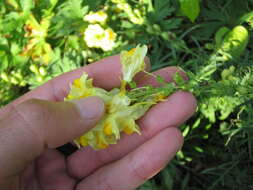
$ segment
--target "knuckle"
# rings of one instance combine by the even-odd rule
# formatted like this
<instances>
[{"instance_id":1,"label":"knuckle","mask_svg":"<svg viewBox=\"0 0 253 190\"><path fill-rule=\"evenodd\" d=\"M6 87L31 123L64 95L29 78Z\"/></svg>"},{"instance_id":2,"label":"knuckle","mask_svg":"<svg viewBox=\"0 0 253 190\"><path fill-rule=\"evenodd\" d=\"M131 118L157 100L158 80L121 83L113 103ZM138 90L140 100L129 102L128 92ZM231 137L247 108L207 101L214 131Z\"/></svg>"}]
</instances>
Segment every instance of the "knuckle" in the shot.
<instances>
[{"instance_id":1,"label":"knuckle","mask_svg":"<svg viewBox=\"0 0 253 190\"><path fill-rule=\"evenodd\" d=\"M48 113L48 107L42 100L34 99L30 99L22 103L16 107L16 111L17 109L27 120L28 121L32 123L34 122L39 123L38 121L41 121L42 119L47 122L49 114Z\"/></svg>"},{"instance_id":2,"label":"knuckle","mask_svg":"<svg viewBox=\"0 0 253 190\"><path fill-rule=\"evenodd\" d=\"M29 126L29 130L36 134L36 136L45 136L45 132L46 132L44 129L48 122L50 122L50 117L49 106L42 100L34 99L30 99L16 106L15 107L14 109L15 111L25 123L28 128Z\"/></svg>"},{"instance_id":3,"label":"knuckle","mask_svg":"<svg viewBox=\"0 0 253 190\"><path fill-rule=\"evenodd\" d=\"M145 142L152 138L156 133L156 131L154 131L152 127L147 126L147 128L145 125L145 129L144 127L141 137L143 140L143 142ZM153 124L152 126L154 126Z\"/></svg>"},{"instance_id":4,"label":"knuckle","mask_svg":"<svg viewBox=\"0 0 253 190\"><path fill-rule=\"evenodd\" d=\"M27 101L18 105L14 105L12 108L12 114L10 115L13 115L15 119L15 123L13 124L17 124L18 123L20 131L21 132L25 135L28 137L26 138L32 139L37 146L36 150L33 151L38 153L37 154L37 155L41 152L42 152L44 145L43 135L43 131L39 129L36 125L36 122L33 117L31 117L28 111L29 111L30 105L32 105L34 104L34 100L30 100L28 101Z\"/></svg>"},{"instance_id":5,"label":"knuckle","mask_svg":"<svg viewBox=\"0 0 253 190\"><path fill-rule=\"evenodd\" d=\"M54 79L49 81L47 84L51 90L53 98L53 100L58 101L63 101L64 97L66 97L68 94L68 89L65 88L61 86L57 85L58 84L54 81L61 80L63 80L64 76L63 78L63 75L59 76L58 76Z\"/></svg>"}]
</instances>

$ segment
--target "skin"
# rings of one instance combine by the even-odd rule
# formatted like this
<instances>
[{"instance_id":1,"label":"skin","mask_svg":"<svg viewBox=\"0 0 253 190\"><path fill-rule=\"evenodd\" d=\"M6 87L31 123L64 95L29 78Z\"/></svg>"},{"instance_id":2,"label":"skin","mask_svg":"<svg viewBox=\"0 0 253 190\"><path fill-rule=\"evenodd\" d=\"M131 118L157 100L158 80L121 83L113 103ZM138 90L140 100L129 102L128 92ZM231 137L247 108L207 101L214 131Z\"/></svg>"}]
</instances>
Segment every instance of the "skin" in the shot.
<instances>
[{"instance_id":1,"label":"skin","mask_svg":"<svg viewBox=\"0 0 253 190\"><path fill-rule=\"evenodd\" d=\"M120 86L120 69L119 56L111 56L95 63L57 77L0 109L0 158L1 162L0 179L0 189L17 190L74 190L89 189L104 190L131 190L136 188L159 172L173 157L183 144L183 138L180 131L177 127L187 120L194 112L196 108L196 101L192 94L180 91L173 94L167 100L152 107L138 122L143 134L124 135L117 145L113 145L103 150L95 151L88 147L83 148L75 152L66 158L60 153L55 148L73 140L93 127L102 118L104 111L104 105L101 99L93 97L73 102L62 102L69 91L69 83L80 76L85 71L93 79L95 85L108 90ZM161 75L170 83L174 74L179 71L184 77L186 75L174 67L168 67L153 73ZM147 84L158 85L154 79L144 73L140 73L134 78L139 86Z\"/></svg>"}]
</instances>

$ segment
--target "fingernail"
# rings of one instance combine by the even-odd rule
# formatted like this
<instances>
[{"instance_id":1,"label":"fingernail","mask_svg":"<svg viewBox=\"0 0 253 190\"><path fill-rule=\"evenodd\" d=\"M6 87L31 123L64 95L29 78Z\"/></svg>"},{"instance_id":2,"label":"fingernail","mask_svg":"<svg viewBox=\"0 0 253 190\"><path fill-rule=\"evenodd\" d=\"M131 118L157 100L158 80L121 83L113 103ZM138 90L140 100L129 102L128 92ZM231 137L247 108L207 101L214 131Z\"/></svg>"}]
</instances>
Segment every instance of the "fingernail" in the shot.
<instances>
[{"instance_id":1,"label":"fingernail","mask_svg":"<svg viewBox=\"0 0 253 190\"><path fill-rule=\"evenodd\" d=\"M80 99L78 100L74 100L72 101L77 107L78 108L83 119L100 119L104 112L104 101L97 97L89 97L87 98Z\"/></svg>"}]
</instances>

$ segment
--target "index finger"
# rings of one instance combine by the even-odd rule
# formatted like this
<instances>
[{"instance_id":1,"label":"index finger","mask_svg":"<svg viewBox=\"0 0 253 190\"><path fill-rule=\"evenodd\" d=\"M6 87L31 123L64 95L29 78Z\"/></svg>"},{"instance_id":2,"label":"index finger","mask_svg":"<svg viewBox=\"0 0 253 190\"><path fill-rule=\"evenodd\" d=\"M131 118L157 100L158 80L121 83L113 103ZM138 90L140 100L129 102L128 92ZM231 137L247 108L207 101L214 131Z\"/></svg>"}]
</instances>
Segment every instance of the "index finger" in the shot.
<instances>
[{"instance_id":1,"label":"index finger","mask_svg":"<svg viewBox=\"0 0 253 190\"><path fill-rule=\"evenodd\" d=\"M94 85L108 90L116 87L120 85L121 66L120 61L120 55L115 55L103 59L94 63L80 68L70 72L65 73L49 81L43 85L33 90L22 96L6 106L2 109L0 109L0 116L2 113L10 111L14 105L16 105L26 100L33 98L54 101L63 101L69 92L70 88L70 84L74 79L79 78L85 71L89 77L93 79L93 83ZM149 66L148 59L144 59L148 70ZM141 73L140 74L136 77L140 77Z\"/></svg>"}]
</instances>

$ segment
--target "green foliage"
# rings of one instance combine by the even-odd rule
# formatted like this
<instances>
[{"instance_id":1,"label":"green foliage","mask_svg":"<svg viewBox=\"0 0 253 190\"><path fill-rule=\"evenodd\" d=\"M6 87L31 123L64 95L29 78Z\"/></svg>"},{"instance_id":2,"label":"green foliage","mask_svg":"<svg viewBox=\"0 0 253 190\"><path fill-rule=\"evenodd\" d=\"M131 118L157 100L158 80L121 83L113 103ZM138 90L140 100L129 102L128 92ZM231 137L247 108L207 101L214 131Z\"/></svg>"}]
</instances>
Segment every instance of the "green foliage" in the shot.
<instances>
[{"instance_id":1,"label":"green foliage","mask_svg":"<svg viewBox=\"0 0 253 190\"><path fill-rule=\"evenodd\" d=\"M147 87L140 90L134 96L129 94L133 99L146 98L151 94L158 93L168 95L179 89L192 92L198 100L198 109L193 118L183 125L181 129L185 138L185 145L172 162L162 172L138 189L162 189L240 189L244 190L253 189L251 182L253 177L252 168L253 157L252 153L253 137L253 68L252 43L253 15L253 0L240 1L236 0L144 0L140 1L112 0L49 0L39 1L25 0L21 1L13 0L5 0L0 2L0 104L4 105L33 88L60 74L80 67L105 57L118 53L124 49L129 49L140 43L149 45L149 55L153 71L168 66L180 66L187 74L189 79L186 83L179 75L175 75L174 79L177 85L166 83L162 77L154 77L164 87L158 88ZM101 29L87 34L88 27L93 26ZM110 44L111 48L105 49L103 43ZM135 88L137 84L131 83L131 87ZM95 41L97 46L92 46Z\"/></svg>"}]
</instances>

